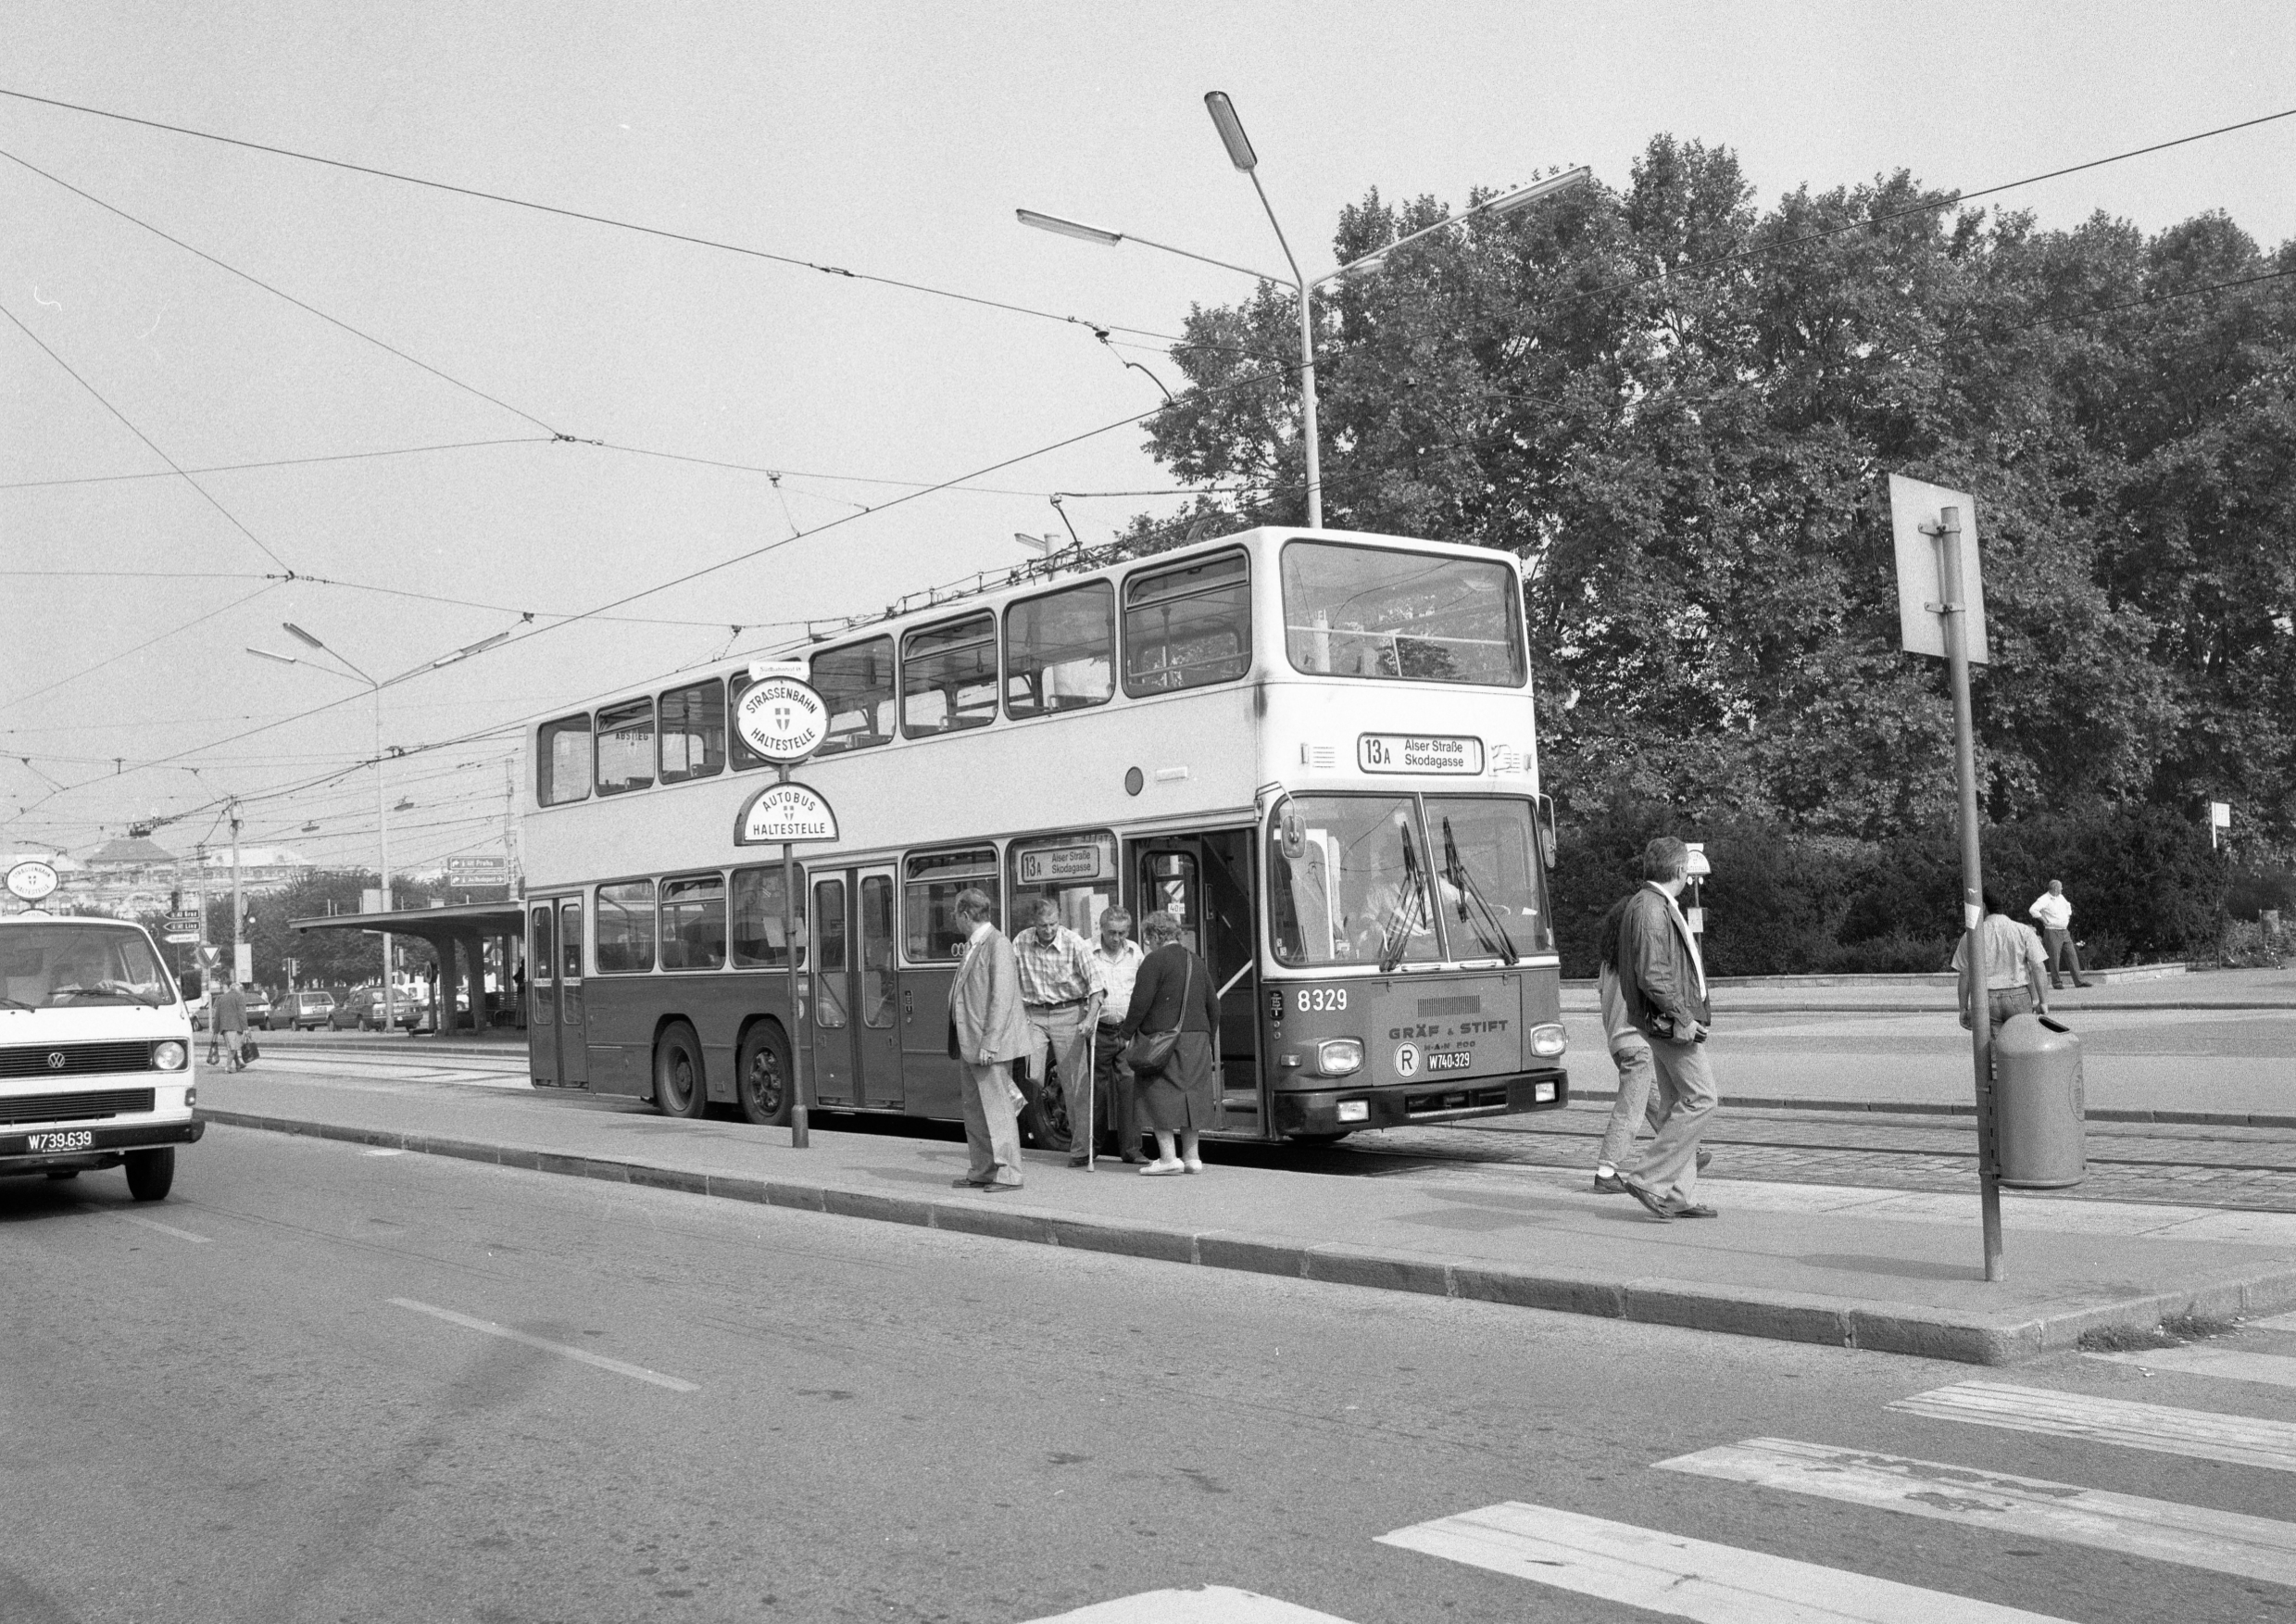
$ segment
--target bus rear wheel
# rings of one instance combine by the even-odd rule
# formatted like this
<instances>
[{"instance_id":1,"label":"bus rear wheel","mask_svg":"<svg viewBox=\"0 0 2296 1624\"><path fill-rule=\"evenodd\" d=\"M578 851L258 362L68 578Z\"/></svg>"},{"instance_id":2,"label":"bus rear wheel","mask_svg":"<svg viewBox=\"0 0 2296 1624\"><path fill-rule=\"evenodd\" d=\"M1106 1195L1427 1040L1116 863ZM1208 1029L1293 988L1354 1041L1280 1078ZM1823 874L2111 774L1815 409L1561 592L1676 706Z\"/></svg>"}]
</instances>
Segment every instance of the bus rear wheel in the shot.
<instances>
[{"instance_id":1,"label":"bus rear wheel","mask_svg":"<svg viewBox=\"0 0 2296 1624\"><path fill-rule=\"evenodd\" d=\"M759 1126L787 1126L791 1102L791 1076L785 1041L777 1027L760 1024L745 1038L740 1053L736 1084L739 1106L746 1120Z\"/></svg>"},{"instance_id":2,"label":"bus rear wheel","mask_svg":"<svg viewBox=\"0 0 2296 1624\"><path fill-rule=\"evenodd\" d=\"M665 1115L696 1119L706 1114L708 1100L701 1048L692 1026L677 1022L665 1029L656 1045L654 1070L656 1105Z\"/></svg>"},{"instance_id":3,"label":"bus rear wheel","mask_svg":"<svg viewBox=\"0 0 2296 1624\"><path fill-rule=\"evenodd\" d=\"M130 1152L125 1156L125 1173L131 1195L138 1202L156 1202L165 1199L170 1190L175 1169L175 1151L173 1145Z\"/></svg>"}]
</instances>

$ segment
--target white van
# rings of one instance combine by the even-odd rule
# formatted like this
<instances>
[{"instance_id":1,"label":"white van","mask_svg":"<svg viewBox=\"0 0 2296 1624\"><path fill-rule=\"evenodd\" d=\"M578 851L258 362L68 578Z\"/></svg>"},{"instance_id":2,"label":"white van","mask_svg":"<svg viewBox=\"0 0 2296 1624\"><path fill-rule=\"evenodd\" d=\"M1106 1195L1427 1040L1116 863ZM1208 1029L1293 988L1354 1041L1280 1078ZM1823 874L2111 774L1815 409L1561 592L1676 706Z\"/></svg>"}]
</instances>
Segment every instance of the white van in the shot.
<instances>
[{"instance_id":1,"label":"white van","mask_svg":"<svg viewBox=\"0 0 2296 1624\"><path fill-rule=\"evenodd\" d=\"M124 1165L130 1191L139 1201L161 1201L172 1185L176 1144L197 1141L205 1128L193 1115L196 1097L190 1013L149 934L135 924L103 918L52 916L36 910L54 887L54 873L44 863L26 862L8 871L7 889L35 910L0 917L0 1176L39 1174L63 1180L85 1171Z\"/></svg>"}]
</instances>

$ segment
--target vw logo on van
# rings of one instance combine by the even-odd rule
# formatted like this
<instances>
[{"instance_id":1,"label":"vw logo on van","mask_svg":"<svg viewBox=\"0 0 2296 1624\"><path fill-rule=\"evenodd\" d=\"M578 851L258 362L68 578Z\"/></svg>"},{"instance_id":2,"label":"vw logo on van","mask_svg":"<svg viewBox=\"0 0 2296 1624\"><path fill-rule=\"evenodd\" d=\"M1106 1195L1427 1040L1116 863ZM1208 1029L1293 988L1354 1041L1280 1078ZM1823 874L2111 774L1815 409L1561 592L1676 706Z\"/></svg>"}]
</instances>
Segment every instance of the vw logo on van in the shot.
<instances>
[{"instance_id":1,"label":"vw logo on van","mask_svg":"<svg viewBox=\"0 0 2296 1624\"><path fill-rule=\"evenodd\" d=\"M63 1069L67 1064L67 1056L62 1051L49 1052L47 1059L47 1064L52 1069Z\"/></svg>"}]
</instances>

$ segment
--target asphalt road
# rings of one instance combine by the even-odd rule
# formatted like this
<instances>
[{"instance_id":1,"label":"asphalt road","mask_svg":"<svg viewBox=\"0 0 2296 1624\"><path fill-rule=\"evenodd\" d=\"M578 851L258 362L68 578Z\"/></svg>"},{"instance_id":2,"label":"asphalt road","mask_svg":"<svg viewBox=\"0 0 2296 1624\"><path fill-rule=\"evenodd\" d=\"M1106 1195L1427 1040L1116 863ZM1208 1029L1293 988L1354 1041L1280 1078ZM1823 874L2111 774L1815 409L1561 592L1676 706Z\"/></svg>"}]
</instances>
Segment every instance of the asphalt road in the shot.
<instances>
[{"instance_id":1,"label":"asphalt road","mask_svg":"<svg viewBox=\"0 0 2296 1624\"><path fill-rule=\"evenodd\" d=\"M174 1200L132 1206L118 1173L0 1184L8 1310L0 1327L0 1618L13 1624L118 1621L768 1619L1023 1620L1174 1587L1233 1585L1349 1620L1625 1619L1650 1615L1558 1587L1580 1568L1486 1539L1504 1572L1380 1538L1442 1546L1450 1517L1516 1501L1554 1530L1571 1514L1716 1543L1664 1593L1694 1601L1713 1574L1763 1553L1846 1571L1855 1601L1878 1579L1933 1592L1909 1618L1955 1619L1954 1596L2092 1622L2296 1618L2296 1551L2222 1514L2289 1515L2296 1388L2064 1356L2002 1372L1085 1254L221 1127L183 1155ZM1905 1413L1889 1404L1974 1379L2219 1416L2240 1462ZM1889 1509L1657 1467L1657 1462L1764 1436L1935 1464L1918 1491ZM2183 1562L2067 1542L2058 1484L2114 1491L2181 1507ZM2045 1479L2039 1525L1963 1526L2004 1474ZM2211 1343L2265 1356L2247 1372L2296 1369L2296 1327Z\"/></svg>"}]
</instances>

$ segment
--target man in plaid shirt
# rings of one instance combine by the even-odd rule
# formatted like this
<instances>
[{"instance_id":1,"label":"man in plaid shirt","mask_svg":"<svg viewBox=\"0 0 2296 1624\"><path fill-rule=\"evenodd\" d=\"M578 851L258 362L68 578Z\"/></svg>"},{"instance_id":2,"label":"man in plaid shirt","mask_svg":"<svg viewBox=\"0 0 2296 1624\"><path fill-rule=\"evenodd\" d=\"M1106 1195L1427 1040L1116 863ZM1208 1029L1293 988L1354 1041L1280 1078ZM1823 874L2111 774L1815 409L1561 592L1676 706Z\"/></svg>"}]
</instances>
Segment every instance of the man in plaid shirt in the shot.
<instances>
[{"instance_id":1,"label":"man in plaid shirt","mask_svg":"<svg viewBox=\"0 0 2296 1624\"><path fill-rule=\"evenodd\" d=\"M1030 1058L1031 1076L1041 1084L1048 1053L1055 1057L1072 1135L1071 1166L1085 1165L1090 1152L1085 1131L1093 1087L1092 1039L1105 993L1104 974L1097 955L1079 935L1060 924L1059 903L1048 895L1034 903L1035 925L1013 938L1024 1015L1035 1034Z\"/></svg>"}]
</instances>

